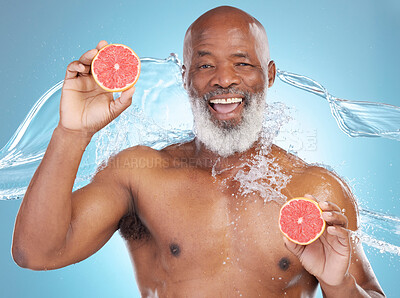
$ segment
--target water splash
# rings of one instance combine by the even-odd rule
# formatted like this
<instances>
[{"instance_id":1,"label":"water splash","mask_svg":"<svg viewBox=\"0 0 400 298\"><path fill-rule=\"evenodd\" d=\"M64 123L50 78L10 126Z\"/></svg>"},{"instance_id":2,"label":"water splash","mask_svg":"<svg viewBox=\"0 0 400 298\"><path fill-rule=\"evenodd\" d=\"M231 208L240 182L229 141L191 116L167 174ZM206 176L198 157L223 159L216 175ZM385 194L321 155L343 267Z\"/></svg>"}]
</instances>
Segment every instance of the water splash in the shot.
<instances>
[{"instance_id":1,"label":"water splash","mask_svg":"<svg viewBox=\"0 0 400 298\"><path fill-rule=\"evenodd\" d=\"M278 163L276 163L274 158L268 158L263 154L257 154L253 159L245 162L242 167L244 168L248 168L248 171L240 169L235 176L234 179L240 183L239 192L240 190L241 195L245 196L256 193L263 199L264 203L271 201L275 201L282 204L288 199L282 192L282 189L284 189L291 178L291 176L283 173L282 169Z\"/></svg>"},{"instance_id":2,"label":"water splash","mask_svg":"<svg viewBox=\"0 0 400 298\"><path fill-rule=\"evenodd\" d=\"M285 83L325 98L328 102L330 106L331 112L341 130L351 137L383 137L400 141L400 107L382 103L363 101L352 101L337 98L333 96L319 83L305 76L279 70L277 70L277 76Z\"/></svg>"},{"instance_id":3,"label":"water splash","mask_svg":"<svg viewBox=\"0 0 400 298\"><path fill-rule=\"evenodd\" d=\"M261 147L260 151L253 159L244 161L240 169L233 179L240 183L239 192L245 196L255 193L259 195L265 202L273 200L279 203L284 203L287 197L281 193L291 179L291 175L286 175L280 165L276 162L274 158L268 158L267 155L270 150L271 145L278 134L283 125L287 123L291 118L288 112L288 108L282 103L271 103L266 107L265 117L261 134Z\"/></svg>"},{"instance_id":4,"label":"water splash","mask_svg":"<svg viewBox=\"0 0 400 298\"><path fill-rule=\"evenodd\" d=\"M136 90L133 100L133 104L116 119L93 137L83 156L74 185L74 189L80 188L88 183L98 167L113 154L128 147L140 144L159 149L169 144L186 141L193 138L192 127L193 121L186 93L182 86L181 75L181 65L176 55L172 54L167 59L142 58L141 77L136 86ZM59 120L59 102L63 80L48 90L36 103L11 139L0 151L0 199L15 199L23 197L29 183L44 154L53 132ZM114 97L120 96L115 92Z\"/></svg>"},{"instance_id":5,"label":"water splash","mask_svg":"<svg viewBox=\"0 0 400 298\"><path fill-rule=\"evenodd\" d=\"M359 209L360 215L360 229L356 232L356 236L360 238L361 241L369 246L378 249L382 254L384 252L400 256L400 218L384 213L361 208Z\"/></svg>"},{"instance_id":6,"label":"water splash","mask_svg":"<svg viewBox=\"0 0 400 298\"><path fill-rule=\"evenodd\" d=\"M98 167L113 154L128 147L140 144L159 149L173 143L184 142L193 138L192 127L193 121L186 93L182 86L180 62L174 54L165 59L143 58L141 76L136 88L132 106L106 127L94 136L86 150L77 174L74 189L80 188L89 182ZM32 176L42 158L59 119L59 101L63 82L61 81L48 90L36 103L10 140L0 151L0 199L15 199L23 197ZM400 107L377 103L342 100L334 97L320 84L306 77L278 70L278 77L286 83L326 98L330 104L332 112L342 130L351 136L383 137L400 140ZM396 217L361 208L360 216L363 227L357 236L367 244L384 252L400 255L400 219ZM258 180L260 173L264 173L266 169L243 176L239 175L235 178L243 184L242 193L259 192L263 197L262 192L266 189L252 183ZM258 164L273 163L273 161L260 160ZM286 184L284 180L275 182L281 185ZM271 180L279 178L279 174Z\"/></svg>"},{"instance_id":7,"label":"water splash","mask_svg":"<svg viewBox=\"0 0 400 298\"><path fill-rule=\"evenodd\" d=\"M257 195L263 199L265 203L272 200L282 204L287 198L282 193L282 191L290 180L291 176L285 174L280 165L276 162L274 158L268 158L267 156L275 139L283 125L287 123L291 118L288 112L289 108L284 104L280 102L272 102L267 104L264 113L264 118L260 138L260 147L258 152L250 160L246 159L242 161L239 165L235 165L227 164L225 159L218 158L212 169L212 175L214 179L219 178L220 183L228 187L231 178L222 178L224 173L233 169L238 170L233 180L239 182L238 194L242 196L247 196L253 194Z\"/></svg>"}]
</instances>

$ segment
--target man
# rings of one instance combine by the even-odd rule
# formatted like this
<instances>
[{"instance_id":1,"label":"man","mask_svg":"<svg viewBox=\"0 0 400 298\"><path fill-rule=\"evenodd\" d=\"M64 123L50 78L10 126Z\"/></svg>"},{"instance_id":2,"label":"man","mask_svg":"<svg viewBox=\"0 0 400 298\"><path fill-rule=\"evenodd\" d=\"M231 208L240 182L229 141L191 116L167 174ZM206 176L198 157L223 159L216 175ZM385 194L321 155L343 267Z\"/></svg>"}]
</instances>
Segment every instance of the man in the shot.
<instances>
[{"instance_id":1,"label":"man","mask_svg":"<svg viewBox=\"0 0 400 298\"><path fill-rule=\"evenodd\" d=\"M103 91L95 83L90 73L90 64L97 51L105 45L103 41L68 66L62 93L59 125L55 130L45 155L30 184L17 217L12 248L14 259L20 266L37 270L60 268L83 260L101 248L118 228L126 240L135 268L137 284L143 296L172 297L282 297L314 296L318 282L326 297L375 297L384 295L359 244L350 240L349 229L357 230L356 205L348 187L332 173L320 167L311 166L266 141L261 136L266 91L275 81L275 63L270 60L266 33L261 24L243 11L230 7L218 7L204 14L189 27L184 42L183 82L190 97L195 121L196 138L189 143L173 145L159 151L140 146L125 150L114 157L96 175L90 184L72 193L72 187L82 155L93 134L105 126L130 105L134 88L125 91L114 102L111 94ZM318 240L307 246L296 245L283 237L278 228L278 216L282 200L305 195L318 200L328 227ZM287 178L284 182L269 183L266 177L261 177L259 183L276 192L244 192L245 181L237 177L250 174L254 167L266 166Z\"/></svg>"}]
</instances>

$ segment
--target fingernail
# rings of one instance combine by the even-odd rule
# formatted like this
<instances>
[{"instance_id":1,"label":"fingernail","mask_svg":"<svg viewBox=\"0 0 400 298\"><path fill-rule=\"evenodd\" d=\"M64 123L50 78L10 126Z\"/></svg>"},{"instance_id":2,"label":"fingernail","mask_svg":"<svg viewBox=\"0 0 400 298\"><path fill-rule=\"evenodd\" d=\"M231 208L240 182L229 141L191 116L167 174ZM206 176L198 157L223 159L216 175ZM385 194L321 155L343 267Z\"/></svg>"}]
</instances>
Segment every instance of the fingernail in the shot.
<instances>
[{"instance_id":1,"label":"fingernail","mask_svg":"<svg viewBox=\"0 0 400 298\"><path fill-rule=\"evenodd\" d=\"M336 227L334 226L329 226L328 225L327 230L332 232L336 230Z\"/></svg>"},{"instance_id":2,"label":"fingernail","mask_svg":"<svg viewBox=\"0 0 400 298\"><path fill-rule=\"evenodd\" d=\"M324 201L325 202L321 202L319 203L321 207L325 208L328 207L328 203Z\"/></svg>"},{"instance_id":3,"label":"fingernail","mask_svg":"<svg viewBox=\"0 0 400 298\"><path fill-rule=\"evenodd\" d=\"M326 215L324 216L331 217L332 216L332 212L324 212L322 213Z\"/></svg>"}]
</instances>

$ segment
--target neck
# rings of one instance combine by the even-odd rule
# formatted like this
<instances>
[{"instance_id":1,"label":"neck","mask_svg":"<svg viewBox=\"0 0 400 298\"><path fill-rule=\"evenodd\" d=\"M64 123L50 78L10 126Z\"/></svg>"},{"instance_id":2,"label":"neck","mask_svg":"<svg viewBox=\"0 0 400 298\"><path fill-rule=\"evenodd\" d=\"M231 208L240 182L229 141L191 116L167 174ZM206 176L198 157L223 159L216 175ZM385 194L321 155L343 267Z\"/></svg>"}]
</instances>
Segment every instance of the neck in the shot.
<instances>
[{"instance_id":1,"label":"neck","mask_svg":"<svg viewBox=\"0 0 400 298\"><path fill-rule=\"evenodd\" d=\"M243 164L243 162L253 155L257 154L261 148L260 140L258 140L247 150L243 152L239 152L225 157L223 157L216 153L206 148L206 146L196 137L193 142L193 147L194 156L198 162L201 167L209 169L213 169L217 171L221 171L230 168Z\"/></svg>"}]
</instances>

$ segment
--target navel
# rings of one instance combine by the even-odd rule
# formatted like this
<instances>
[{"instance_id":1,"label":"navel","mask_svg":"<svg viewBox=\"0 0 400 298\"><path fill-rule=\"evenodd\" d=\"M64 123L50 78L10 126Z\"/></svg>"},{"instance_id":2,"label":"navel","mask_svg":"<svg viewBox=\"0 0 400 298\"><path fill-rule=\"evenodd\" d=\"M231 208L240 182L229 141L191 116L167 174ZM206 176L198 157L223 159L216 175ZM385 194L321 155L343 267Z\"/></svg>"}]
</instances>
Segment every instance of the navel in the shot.
<instances>
[{"instance_id":1,"label":"navel","mask_svg":"<svg viewBox=\"0 0 400 298\"><path fill-rule=\"evenodd\" d=\"M171 254L176 257L178 257L180 254L181 250L178 244L174 243L171 243L169 247L170 249Z\"/></svg>"},{"instance_id":2,"label":"navel","mask_svg":"<svg viewBox=\"0 0 400 298\"><path fill-rule=\"evenodd\" d=\"M281 258L278 264L279 268L283 270L284 271L288 270L288 269L290 265L290 260L288 258L284 257L282 258Z\"/></svg>"}]
</instances>

